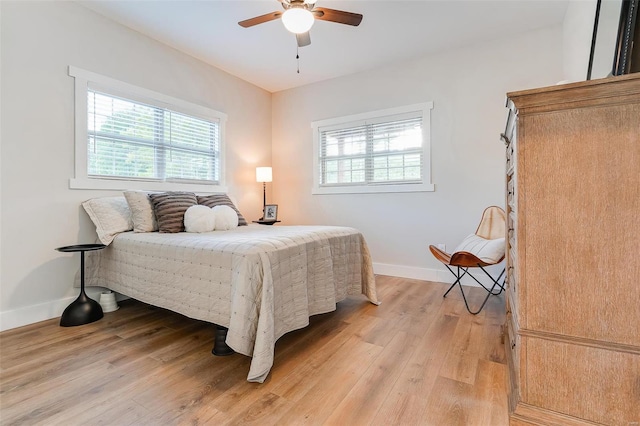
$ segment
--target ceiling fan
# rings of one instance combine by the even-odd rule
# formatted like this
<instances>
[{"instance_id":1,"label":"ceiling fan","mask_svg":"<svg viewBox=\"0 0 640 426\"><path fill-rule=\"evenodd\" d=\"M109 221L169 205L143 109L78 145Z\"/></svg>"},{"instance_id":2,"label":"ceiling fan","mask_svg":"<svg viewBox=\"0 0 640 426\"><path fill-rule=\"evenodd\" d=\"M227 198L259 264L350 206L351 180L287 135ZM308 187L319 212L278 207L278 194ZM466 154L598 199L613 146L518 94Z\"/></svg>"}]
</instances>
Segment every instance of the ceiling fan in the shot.
<instances>
[{"instance_id":1,"label":"ceiling fan","mask_svg":"<svg viewBox=\"0 0 640 426\"><path fill-rule=\"evenodd\" d=\"M354 26L358 26L362 20L363 15L339 10L319 7L315 7L315 0L278 0L284 9L284 12L278 11L273 12L238 22L239 25L246 28L281 18L285 28L296 35L297 43L299 47L307 46L311 43L309 31L316 19Z\"/></svg>"}]
</instances>

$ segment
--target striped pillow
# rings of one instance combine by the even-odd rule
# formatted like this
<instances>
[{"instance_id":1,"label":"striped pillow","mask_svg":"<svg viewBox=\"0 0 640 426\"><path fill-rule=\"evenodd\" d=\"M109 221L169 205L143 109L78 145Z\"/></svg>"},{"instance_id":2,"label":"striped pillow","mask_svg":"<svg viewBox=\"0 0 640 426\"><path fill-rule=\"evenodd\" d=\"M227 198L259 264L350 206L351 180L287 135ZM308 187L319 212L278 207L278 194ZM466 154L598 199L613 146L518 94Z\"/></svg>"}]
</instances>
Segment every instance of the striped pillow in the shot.
<instances>
[{"instance_id":1,"label":"striped pillow","mask_svg":"<svg viewBox=\"0 0 640 426\"><path fill-rule=\"evenodd\" d=\"M214 194L210 195L202 196L197 196L197 203L212 208L219 205L225 205L230 207L234 209L238 216L238 226L247 226L247 221L239 211L230 199L227 194Z\"/></svg>"},{"instance_id":2,"label":"striped pillow","mask_svg":"<svg viewBox=\"0 0 640 426\"><path fill-rule=\"evenodd\" d=\"M184 216L187 209L192 206L197 204L197 199L194 193L186 192L168 192L164 193L152 193L148 195L153 207L158 226L159 233L175 233L185 231L184 222Z\"/></svg>"}]
</instances>

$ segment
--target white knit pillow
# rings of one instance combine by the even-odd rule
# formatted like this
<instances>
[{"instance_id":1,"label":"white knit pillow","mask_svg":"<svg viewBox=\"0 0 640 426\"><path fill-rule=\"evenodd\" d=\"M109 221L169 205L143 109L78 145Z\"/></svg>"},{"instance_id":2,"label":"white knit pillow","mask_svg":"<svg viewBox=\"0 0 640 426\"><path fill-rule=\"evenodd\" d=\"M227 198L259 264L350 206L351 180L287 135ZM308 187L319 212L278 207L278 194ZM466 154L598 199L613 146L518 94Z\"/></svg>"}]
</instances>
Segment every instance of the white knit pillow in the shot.
<instances>
[{"instance_id":1,"label":"white knit pillow","mask_svg":"<svg viewBox=\"0 0 640 426\"><path fill-rule=\"evenodd\" d=\"M210 209L215 215L215 230L227 230L235 228L238 226L239 220L237 212L232 208L226 205L219 205Z\"/></svg>"},{"instance_id":2,"label":"white knit pillow","mask_svg":"<svg viewBox=\"0 0 640 426\"><path fill-rule=\"evenodd\" d=\"M496 263L505 255L505 238L492 239L492 240L485 239L474 234L471 234L466 237L454 251L454 253L462 251L468 252L474 255L486 263Z\"/></svg>"},{"instance_id":3,"label":"white knit pillow","mask_svg":"<svg viewBox=\"0 0 640 426\"><path fill-rule=\"evenodd\" d=\"M186 232L194 232L196 233L209 232L214 230L216 222L216 217L211 208L201 205L193 205L187 209L184 215L184 223Z\"/></svg>"}]
</instances>

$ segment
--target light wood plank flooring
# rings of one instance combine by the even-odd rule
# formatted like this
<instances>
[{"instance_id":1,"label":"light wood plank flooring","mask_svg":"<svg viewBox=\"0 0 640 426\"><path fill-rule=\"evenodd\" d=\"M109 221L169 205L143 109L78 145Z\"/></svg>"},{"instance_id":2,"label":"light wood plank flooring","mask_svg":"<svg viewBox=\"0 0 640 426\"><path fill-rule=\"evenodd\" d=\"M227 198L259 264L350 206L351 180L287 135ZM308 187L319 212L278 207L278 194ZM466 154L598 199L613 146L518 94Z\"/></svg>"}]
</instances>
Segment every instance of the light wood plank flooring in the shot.
<instances>
[{"instance_id":1,"label":"light wood plank flooring","mask_svg":"<svg viewBox=\"0 0 640 426\"><path fill-rule=\"evenodd\" d=\"M467 313L457 288L443 300L444 284L380 276L376 277L381 305L376 307L358 295L340 303L336 312L312 317L308 328L291 333L278 340L274 367L264 385L246 382L250 358L237 354L227 357L211 356L214 326L132 300L120 302L121 308L90 325L67 328L59 327L56 319L0 333L0 425L210 425L229 424L290 425L507 425L506 368L500 328L504 320L504 297L492 297L481 314L474 316ZM471 288L471 301L476 307L485 291Z\"/></svg>"}]
</instances>

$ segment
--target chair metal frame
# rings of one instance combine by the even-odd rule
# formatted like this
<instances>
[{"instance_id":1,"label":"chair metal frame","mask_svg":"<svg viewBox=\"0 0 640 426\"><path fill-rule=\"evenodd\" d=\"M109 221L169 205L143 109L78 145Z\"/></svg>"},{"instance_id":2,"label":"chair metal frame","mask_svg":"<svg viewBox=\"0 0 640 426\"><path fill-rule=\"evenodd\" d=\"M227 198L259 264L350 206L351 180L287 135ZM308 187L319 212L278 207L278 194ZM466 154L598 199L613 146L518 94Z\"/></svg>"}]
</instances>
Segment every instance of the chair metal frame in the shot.
<instances>
[{"instance_id":1,"label":"chair metal frame","mask_svg":"<svg viewBox=\"0 0 640 426\"><path fill-rule=\"evenodd\" d=\"M434 257L446 266L456 279L442 297L446 297L448 294L457 284L462 294L466 309L471 315L477 315L485 306L490 296L496 296L500 294L505 290L506 279L504 267L496 280L485 268L489 266L500 264L504 259L504 255L496 262L492 263L488 263L480 259L473 254L465 251L461 251L451 254L447 253L435 246L430 245L429 248ZM483 238L488 239L500 238L505 236L506 218L506 213L500 207L492 206L485 209L481 220L475 234ZM476 311L472 311L469 305L460 280L467 274L487 292L487 295L480 306ZM486 286L472 274L468 270L473 267L479 267L489 278L493 283L490 288ZM452 267L454 266L457 268L455 273ZM503 279L502 283L499 282Z\"/></svg>"},{"instance_id":2,"label":"chair metal frame","mask_svg":"<svg viewBox=\"0 0 640 426\"><path fill-rule=\"evenodd\" d=\"M484 307L491 295L497 296L505 290L505 284L504 279L502 284L499 282L505 273L505 269L504 267L497 279L494 279L481 264L476 265L490 278L493 284L489 289L473 275L469 273L469 276L473 279L483 288L487 291L487 295L478 310L474 312L471 310L460 282L461 278L468 274L468 267L457 266L457 274L447 265L445 265L450 272L456 277L456 281L451 285L442 297L445 297L457 283L460 288L467 311L473 315L477 315ZM501 288L497 293L493 293L496 287ZM461 268L465 271L461 274L460 274Z\"/></svg>"}]
</instances>

